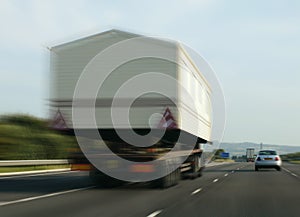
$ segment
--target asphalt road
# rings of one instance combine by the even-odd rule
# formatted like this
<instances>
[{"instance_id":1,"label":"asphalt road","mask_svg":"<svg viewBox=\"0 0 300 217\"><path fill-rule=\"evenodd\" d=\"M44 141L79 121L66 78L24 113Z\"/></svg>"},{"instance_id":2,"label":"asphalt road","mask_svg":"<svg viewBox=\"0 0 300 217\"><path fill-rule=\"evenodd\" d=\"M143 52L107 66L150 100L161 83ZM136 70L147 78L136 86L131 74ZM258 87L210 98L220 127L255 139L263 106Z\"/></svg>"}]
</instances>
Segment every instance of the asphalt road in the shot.
<instances>
[{"instance_id":1,"label":"asphalt road","mask_svg":"<svg viewBox=\"0 0 300 217\"><path fill-rule=\"evenodd\" d=\"M190 180L182 180L178 185L165 190L155 189L150 189L144 184L131 184L111 189L101 189L93 186L85 172L67 172L63 173L9 178L0 178L0 217L17 216L24 217L28 216L33 217L37 216L50 217L70 216L103 217L109 216L134 217L174 216L235 217L270 217L283 216L287 217L300 216L300 165L284 164L282 172L271 169L255 172L253 163L232 163L207 168L201 178Z\"/></svg>"}]
</instances>

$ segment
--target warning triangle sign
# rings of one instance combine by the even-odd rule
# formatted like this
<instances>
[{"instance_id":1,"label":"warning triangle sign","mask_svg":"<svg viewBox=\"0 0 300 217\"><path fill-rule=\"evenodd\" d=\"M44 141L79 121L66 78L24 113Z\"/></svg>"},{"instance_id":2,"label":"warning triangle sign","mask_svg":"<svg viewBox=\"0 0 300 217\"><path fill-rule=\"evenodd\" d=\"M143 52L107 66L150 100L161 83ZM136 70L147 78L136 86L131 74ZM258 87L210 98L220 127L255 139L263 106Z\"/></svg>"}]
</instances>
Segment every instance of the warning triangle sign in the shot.
<instances>
[{"instance_id":1,"label":"warning triangle sign","mask_svg":"<svg viewBox=\"0 0 300 217\"><path fill-rule=\"evenodd\" d=\"M65 130L69 129L62 114L60 110L58 108L58 110L55 115L53 119L53 121L51 125L52 128L58 130Z\"/></svg>"},{"instance_id":2,"label":"warning triangle sign","mask_svg":"<svg viewBox=\"0 0 300 217\"><path fill-rule=\"evenodd\" d=\"M178 128L177 123L176 125L176 121L169 108L167 107L164 113L162 118L159 123L158 128L174 129Z\"/></svg>"}]
</instances>

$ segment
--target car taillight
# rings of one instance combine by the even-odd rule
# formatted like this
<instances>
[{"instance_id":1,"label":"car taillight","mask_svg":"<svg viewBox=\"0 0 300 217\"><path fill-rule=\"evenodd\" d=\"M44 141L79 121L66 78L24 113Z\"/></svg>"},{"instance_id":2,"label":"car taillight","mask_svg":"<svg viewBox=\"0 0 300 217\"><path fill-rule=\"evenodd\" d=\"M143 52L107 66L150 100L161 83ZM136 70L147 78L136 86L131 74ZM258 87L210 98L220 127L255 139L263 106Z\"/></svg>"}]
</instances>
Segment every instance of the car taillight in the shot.
<instances>
[{"instance_id":1,"label":"car taillight","mask_svg":"<svg viewBox=\"0 0 300 217\"><path fill-rule=\"evenodd\" d=\"M258 156L257 161L260 161L262 159L259 157Z\"/></svg>"},{"instance_id":2,"label":"car taillight","mask_svg":"<svg viewBox=\"0 0 300 217\"><path fill-rule=\"evenodd\" d=\"M275 157L275 161L279 161L280 158L279 157Z\"/></svg>"}]
</instances>

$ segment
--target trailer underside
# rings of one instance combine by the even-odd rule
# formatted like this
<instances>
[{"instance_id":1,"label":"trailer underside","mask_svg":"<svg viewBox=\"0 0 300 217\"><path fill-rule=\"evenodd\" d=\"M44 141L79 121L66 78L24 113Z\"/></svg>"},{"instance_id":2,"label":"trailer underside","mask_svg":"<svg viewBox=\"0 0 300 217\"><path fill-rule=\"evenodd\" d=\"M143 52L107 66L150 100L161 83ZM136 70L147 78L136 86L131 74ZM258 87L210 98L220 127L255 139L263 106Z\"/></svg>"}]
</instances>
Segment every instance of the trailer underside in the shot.
<instances>
[{"instance_id":1,"label":"trailer underside","mask_svg":"<svg viewBox=\"0 0 300 217\"><path fill-rule=\"evenodd\" d=\"M152 186L165 188L177 184L181 178L194 178L200 176L204 167L204 163L202 157L203 150L200 147L200 143L207 143L207 141L180 130L178 129L174 129L166 130L162 138L152 145L150 139L147 147L140 147L134 146L123 141L114 129L85 129L81 130L76 130L76 136L87 138L90 140L99 140L100 137L95 137L96 133L101 134L101 139L107 147L111 150L113 154L117 155L123 159L135 162L147 162L147 166L138 164L126 171L120 169L121 172L128 172L133 173L138 177L146 173L159 172L156 170L167 170L171 172L161 178L151 181L150 184ZM90 162L79 148L77 153L72 153L72 168L75 170L90 169L90 177L98 184L105 187L109 187L123 183L123 182L106 174L90 163ZM97 158L106 159L102 162L109 161L114 158L112 155L105 153L98 153L93 156L93 158ZM139 135L146 135L151 131L148 129L133 129ZM177 162L183 159L185 159L181 165L175 169L172 166L172 162ZM152 135L161 135L161 129L157 129L152 132ZM153 161L161 158L159 167L151 163ZM167 159L162 158L165 154L170 152L172 149L172 155ZM74 135L74 130L65 131L66 134ZM123 129L119 129L124 133L129 133L129 130Z\"/></svg>"}]
</instances>

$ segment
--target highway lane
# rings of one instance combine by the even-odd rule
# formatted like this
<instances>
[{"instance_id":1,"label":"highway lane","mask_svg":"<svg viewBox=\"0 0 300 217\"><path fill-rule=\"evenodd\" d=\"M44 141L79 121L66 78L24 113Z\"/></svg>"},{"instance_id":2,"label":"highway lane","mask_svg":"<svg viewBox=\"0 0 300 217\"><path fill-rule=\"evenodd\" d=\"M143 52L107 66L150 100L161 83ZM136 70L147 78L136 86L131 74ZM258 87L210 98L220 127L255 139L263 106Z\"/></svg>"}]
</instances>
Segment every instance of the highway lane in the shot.
<instances>
[{"instance_id":1,"label":"highway lane","mask_svg":"<svg viewBox=\"0 0 300 217\"><path fill-rule=\"evenodd\" d=\"M25 175L9 177L0 177L0 204L4 202L16 200L31 197L43 195L51 193L63 191L91 186L92 184L88 176L87 172L70 171L68 172L63 172L44 174Z\"/></svg>"},{"instance_id":2,"label":"highway lane","mask_svg":"<svg viewBox=\"0 0 300 217\"><path fill-rule=\"evenodd\" d=\"M112 189L103 189L95 188L74 192L69 192L59 195L42 198L26 202L16 203L4 206L0 206L0 216L75 216L137 216L165 216L275 216L299 216L300 209L298 204L300 197L300 181L295 177L286 171L278 172L274 170L263 170L258 172L254 172L252 163L233 163L207 168L203 177L193 180L182 180L179 185L164 190L156 189L150 189L146 186L142 184L138 184L128 185ZM47 191L39 191L41 187L35 189L34 185L30 186L28 179L26 195L16 196L13 199L29 196L44 195L50 192L54 192L58 186L60 190L74 189L73 186L80 187L92 186L87 177L80 173L74 177L73 173L52 177L47 182L47 178L36 177L32 180L39 182L41 186L51 185L51 191L46 187ZM8 200L9 192L7 189L3 197L2 192L6 185L11 187L11 194L19 193L13 187L16 180L13 179L8 182L3 183L4 180L0 180L0 186L4 186L0 191L0 200Z\"/></svg>"},{"instance_id":3,"label":"highway lane","mask_svg":"<svg viewBox=\"0 0 300 217\"><path fill-rule=\"evenodd\" d=\"M182 180L179 185L166 190L154 189L150 189L144 185L129 185L114 189L92 189L85 191L67 194L54 197L45 198L29 202L12 204L4 207L0 207L0 212L6 216L39 216L42 214L48 216L65 216L67 211L68 216L82 216L78 213L86 212L88 216L93 216L93 213L98 216L132 216L137 213L144 217L150 212L157 207L166 207L172 204L174 199L181 198L183 194L189 196L193 190L210 183L217 177L222 177L224 173L229 172L237 168L236 164L229 165L222 165L207 169L205 175L199 179L191 180ZM73 184L78 184L83 185L88 183L81 180L78 182L73 178L74 174L60 174L62 175L49 176L35 177L21 178L26 183L22 188L33 195L26 195L31 196L43 195L43 188L47 189L47 193L52 192L47 187L49 184L52 188L60 188L65 190L69 190L70 181L73 180ZM2 189L9 188L13 195L17 192L14 188L16 181L19 182L18 178L10 180L0 180ZM8 201L2 196L0 196L1 201ZM36 188L35 183L41 182ZM8 189L4 192L8 193ZM20 199L19 195L16 199Z\"/></svg>"},{"instance_id":4,"label":"highway lane","mask_svg":"<svg viewBox=\"0 0 300 217\"><path fill-rule=\"evenodd\" d=\"M160 216L184 216L184 213L189 213L189 216L223 216L221 217L244 216L250 217L258 216L262 217L277 216L282 216L295 217L300 215L300 208L299 204L300 194L300 184L299 179L286 172L279 172L275 170L266 169L257 172L253 171L253 165L249 164L247 166L237 171L226 179L221 180L218 185L214 185L209 188L203 190L201 194L197 195L190 203L184 203L179 206L175 206L169 207L162 212ZM284 164L284 168L289 167L299 170L299 165L294 165ZM197 206L198 210L193 209Z\"/></svg>"}]
</instances>

